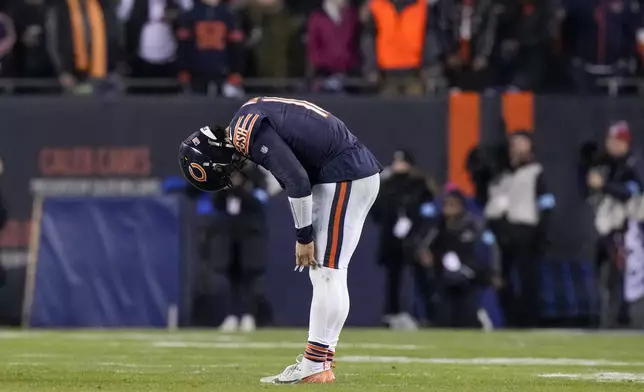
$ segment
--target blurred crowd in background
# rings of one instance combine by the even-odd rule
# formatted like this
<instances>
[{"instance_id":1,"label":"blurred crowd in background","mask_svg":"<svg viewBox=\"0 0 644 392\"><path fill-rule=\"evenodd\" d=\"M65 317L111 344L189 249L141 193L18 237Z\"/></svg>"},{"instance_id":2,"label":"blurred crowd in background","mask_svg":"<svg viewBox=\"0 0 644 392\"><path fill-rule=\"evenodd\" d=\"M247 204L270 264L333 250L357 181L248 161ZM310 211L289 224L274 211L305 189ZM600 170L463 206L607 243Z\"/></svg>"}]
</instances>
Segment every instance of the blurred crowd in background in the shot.
<instances>
[{"instance_id":1,"label":"blurred crowd in background","mask_svg":"<svg viewBox=\"0 0 644 392\"><path fill-rule=\"evenodd\" d=\"M4 90L45 92L45 85L57 92L62 88L81 95L113 88L124 78L163 79L176 82L128 84L129 91L209 93L235 97L247 92L336 92L420 95L450 88L486 91L514 89L555 92L595 93L607 90L601 79L619 78L622 93L636 92L644 58L644 13L639 0L0 0L0 76L6 78L52 78L56 84L3 82Z\"/></svg>"}]
</instances>

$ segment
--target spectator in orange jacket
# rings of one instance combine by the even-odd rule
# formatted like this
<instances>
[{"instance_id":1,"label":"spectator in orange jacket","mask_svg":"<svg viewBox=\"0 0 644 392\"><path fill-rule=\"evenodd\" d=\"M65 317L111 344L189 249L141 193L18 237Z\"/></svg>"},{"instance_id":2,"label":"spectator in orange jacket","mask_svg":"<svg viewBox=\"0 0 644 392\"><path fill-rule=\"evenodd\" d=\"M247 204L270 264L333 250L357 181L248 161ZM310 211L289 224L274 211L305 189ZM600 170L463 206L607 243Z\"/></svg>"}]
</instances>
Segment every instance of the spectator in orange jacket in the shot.
<instances>
[{"instance_id":1,"label":"spectator in orange jacket","mask_svg":"<svg viewBox=\"0 0 644 392\"><path fill-rule=\"evenodd\" d=\"M422 95L424 91L423 79L431 74L438 64L441 52L436 29L436 20L432 11L438 0L370 0L367 6L365 29L362 44L363 55L365 60L365 70L370 81L377 82L381 73L384 77L383 92L389 94Z\"/></svg>"}]
</instances>

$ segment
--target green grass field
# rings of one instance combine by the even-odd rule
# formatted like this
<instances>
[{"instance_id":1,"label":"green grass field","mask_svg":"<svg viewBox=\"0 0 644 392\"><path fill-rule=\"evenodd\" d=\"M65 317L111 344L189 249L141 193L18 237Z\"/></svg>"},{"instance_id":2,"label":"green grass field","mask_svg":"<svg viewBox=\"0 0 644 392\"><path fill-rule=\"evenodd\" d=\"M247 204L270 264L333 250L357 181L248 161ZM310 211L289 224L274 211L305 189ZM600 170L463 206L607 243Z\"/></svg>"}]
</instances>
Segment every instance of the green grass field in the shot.
<instances>
[{"instance_id":1,"label":"green grass field","mask_svg":"<svg viewBox=\"0 0 644 392\"><path fill-rule=\"evenodd\" d=\"M344 332L337 354L336 383L323 385L280 386L259 384L260 377L277 373L291 363L304 346L307 333L303 330L268 330L250 334L223 334L207 331L156 332L146 331L0 331L0 392L41 391L151 391L227 391L238 392L280 389L299 389L360 392L365 391L462 391L491 392L514 391L522 392L545 391L644 391L644 334L613 334L552 331L536 332L474 332L432 331L398 333L382 330L350 329Z\"/></svg>"}]
</instances>

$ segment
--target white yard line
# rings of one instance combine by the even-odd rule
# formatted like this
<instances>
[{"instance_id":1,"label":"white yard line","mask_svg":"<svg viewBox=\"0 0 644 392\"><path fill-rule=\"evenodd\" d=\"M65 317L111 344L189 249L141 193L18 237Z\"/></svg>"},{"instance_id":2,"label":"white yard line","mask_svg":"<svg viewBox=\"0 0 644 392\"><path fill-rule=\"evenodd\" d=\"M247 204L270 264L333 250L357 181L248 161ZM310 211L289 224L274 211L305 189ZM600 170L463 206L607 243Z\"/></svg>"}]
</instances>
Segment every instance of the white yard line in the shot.
<instances>
[{"instance_id":1,"label":"white yard line","mask_svg":"<svg viewBox=\"0 0 644 392\"><path fill-rule=\"evenodd\" d=\"M399 344L391 344L369 343L358 343L354 344L350 343L342 343L342 348L372 349L381 349L385 350L389 349L394 350L413 350L430 349L434 347L430 345L425 345Z\"/></svg>"},{"instance_id":2,"label":"white yard line","mask_svg":"<svg viewBox=\"0 0 644 392\"><path fill-rule=\"evenodd\" d=\"M412 363L435 364L474 365L524 366L621 366L644 367L644 362L613 361L600 359L583 359L561 358L425 358L382 356L344 356L337 358L338 362L365 363Z\"/></svg>"},{"instance_id":3,"label":"white yard line","mask_svg":"<svg viewBox=\"0 0 644 392\"><path fill-rule=\"evenodd\" d=\"M241 365L232 363L226 364L167 364L163 365L159 364L156 365L150 364L124 363L120 362L100 362L95 364L90 363L89 366L96 365L96 366L113 367L136 368L180 368L184 367L193 368L226 368L237 367Z\"/></svg>"},{"instance_id":4,"label":"white yard line","mask_svg":"<svg viewBox=\"0 0 644 392\"><path fill-rule=\"evenodd\" d=\"M87 368L98 368L102 367L121 368L144 369L186 368L205 369L208 368L234 368L242 366L236 363L220 364L144 364L120 362L107 362L87 363L63 361L53 362L39 362L29 361L27 362L10 362L3 364L9 366L39 367L42 366L67 366Z\"/></svg>"},{"instance_id":5,"label":"white yard line","mask_svg":"<svg viewBox=\"0 0 644 392\"><path fill-rule=\"evenodd\" d=\"M207 340L217 342L242 342L246 341L246 337L234 335L228 335L215 333L209 334L196 334L192 336L189 334L185 334L173 336L173 334L155 333L145 334L147 333L119 333L115 334L105 333L92 333L82 332L80 333L74 333L57 335L57 338L66 339L89 340L102 340L106 339L117 340L154 341L159 339L163 339L167 341L173 341L176 339L181 341L202 340Z\"/></svg>"},{"instance_id":6,"label":"white yard line","mask_svg":"<svg viewBox=\"0 0 644 392\"><path fill-rule=\"evenodd\" d=\"M56 331L50 330L40 330L6 331L0 330L0 339L17 340L31 339L35 337L50 337L60 340L80 340L101 341L106 340L127 341L131 340L140 341L153 341L161 339L169 341L177 340L186 341L200 341L207 340L217 342L243 342L247 340L247 337L234 334L223 334L215 331L211 332L183 333L168 333L161 330L148 333L142 332L124 332L104 330L81 330L77 331L71 330Z\"/></svg>"},{"instance_id":7,"label":"white yard line","mask_svg":"<svg viewBox=\"0 0 644 392\"><path fill-rule=\"evenodd\" d=\"M41 336L44 334L40 332L26 331L0 331L0 339L16 340L17 339L28 339L36 337Z\"/></svg>"},{"instance_id":8,"label":"white yard line","mask_svg":"<svg viewBox=\"0 0 644 392\"><path fill-rule=\"evenodd\" d=\"M602 382L617 381L644 382L644 374L611 372L600 372L602 373L582 374L558 373L539 374L538 377L545 378L569 379L578 380L585 380Z\"/></svg>"},{"instance_id":9,"label":"white yard line","mask_svg":"<svg viewBox=\"0 0 644 392\"><path fill-rule=\"evenodd\" d=\"M40 353L21 353L17 354L13 354L12 356L16 358L30 358L43 359L50 358L52 359L69 358L74 356L70 354L60 354Z\"/></svg>"},{"instance_id":10,"label":"white yard line","mask_svg":"<svg viewBox=\"0 0 644 392\"><path fill-rule=\"evenodd\" d=\"M206 342L184 341L171 341L157 341L152 343L153 347L162 348L191 348L214 349L281 349L301 348L305 345L301 342L274 342L270 343L266 342ZM343 343L341 348L356 349L393 350L411 350L428 349L432 346L407 345L368 343Z\"/></svg>"},{"instance_id":11,"label":"white yard line","mask_svg":"<svg viewBox=\"0 0 644 392\"><path fill-rule=\"evenodd\" d=\"M220 343L212 342L200 342L178 341L157 341L152 343L152 347L163 348L190 348L213 349L264 349L287 348L303 348L303 343L292 343L288 342L274 343L249 342L245 343L225 342Z\"/></svg>"},{"instance_id":12,"label":"white yard line","mask_svg":"<svg viewBox=\"0 0 644 392\"><path fill-rule=\"evenodd\" d=\"M582 335L605 336L640 336L644 335L644 331L624 329L608 330L584 329L565 329L551 328L549 329L530 329L523 331L514 331L510 330L507 332L512 332L548 335Z\"/></svg>"}]
</instances>

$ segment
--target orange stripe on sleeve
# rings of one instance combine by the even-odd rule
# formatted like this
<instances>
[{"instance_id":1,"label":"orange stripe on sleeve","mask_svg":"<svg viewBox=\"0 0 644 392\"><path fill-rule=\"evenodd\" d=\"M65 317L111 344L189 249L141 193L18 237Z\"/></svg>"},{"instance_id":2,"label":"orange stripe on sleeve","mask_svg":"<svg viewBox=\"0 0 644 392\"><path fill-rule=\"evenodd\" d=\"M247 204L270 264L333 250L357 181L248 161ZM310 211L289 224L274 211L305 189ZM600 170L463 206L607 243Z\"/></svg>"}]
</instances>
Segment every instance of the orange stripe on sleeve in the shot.
<instances>
[{"instance_id":1,"label":"orange stripe on sleeve","mask_svg":"<svg viewBox=\"0 0 644 392\"><path fill-rule=\"evenodd\" d=\"M248 128L246 128L248 131L248 137L247 135L248 140L246 144L246 148L245 149L244 154L248 154L249 146L250 146L251 136L256 122L259 117L259 114L255 114L252 119Z\"/></svg>"},{"instance_id":2,"label":"orange stripe on sleeve","mask_svg":"<svg viewBox=\"0 0 644 392\"><path fill-rule=\"evenodd\" d=\"M457 186L464 192L469 195L473 194L473 186L469 175L465 167L467 157L472 148L479 144L480 132L480 96L476 93L455 93L450 95L449 106L448 159L448 165L449 181L453 183Z\"/></svg>"},{"instance_id":3,"label":"orange stripe on sleeve","mask_svg":"<svg viewBox=\"0 0 644 392\"><path fill-rule=\"evenodd\" d=\"M244 118L240 129L246 130L248 125L249 121L253 115L251 114L247 114L243 116L245 117Z\"/></svg>"},{"instance_id":4,"label":"orange stripe on sleeve","mask_svg":"<svg viewBox=\"0 0 644 392\"><path fill-rule=\"evenodd\" d=\"M336 260L337 259L339 236L341 220L342 212L345 199L347 184L346 182L339 183L340 188L337 205L335 207L335 213L333 218L334 220L332 234L332 242L330 254L329 259L329 264L328 268L335 268Z\"/></svg>"},{"instance_id":5,"label":"orange stripe on sleeve","mask_svg":"<svg viewBox=\"0 0 644 392\"><path fill-rule=\"evenodd\" d=\"M517 92L515 93L505 93L502 97L502 111L507 133L512 133L519 130L532 131L534 128L534 94L531 92Z\"/></svg>"},{"instance_id":6,"label":"orange stripe on sleeve","mask_svg":"<svg viewBox=\"0 0 644 392\"><path fill-rule=\"evenodd\" d=\"M244 115L243 117L243 115L239 117L237 122L233 130L233 144L235 144L235 142L238 130L240 127L242 123Z\"/></svg>"}]
</instances>

